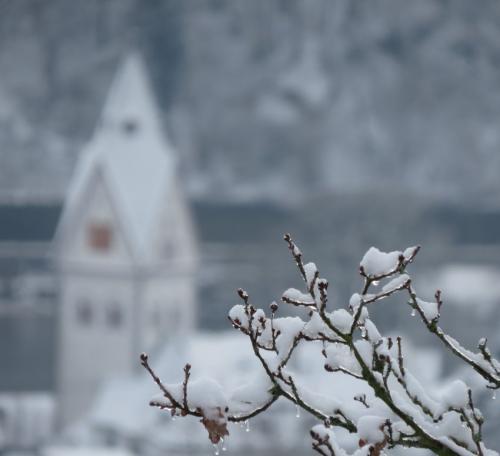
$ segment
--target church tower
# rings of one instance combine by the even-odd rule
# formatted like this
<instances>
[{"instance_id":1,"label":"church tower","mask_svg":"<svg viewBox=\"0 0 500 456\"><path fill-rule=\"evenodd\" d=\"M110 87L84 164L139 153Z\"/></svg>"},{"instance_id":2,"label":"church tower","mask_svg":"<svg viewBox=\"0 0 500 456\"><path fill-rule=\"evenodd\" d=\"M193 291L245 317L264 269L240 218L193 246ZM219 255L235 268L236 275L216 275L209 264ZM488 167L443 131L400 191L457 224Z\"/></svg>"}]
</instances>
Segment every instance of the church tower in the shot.
<instances>
[{"instance_id":1,"label":"church tower","mask_svg":"<svg viewBox=\"0 0 500 456\"><path fill-rule=\"evenodd\" d=\"M88 411L97 391L104 380L132 374L139 365L137 356L143 351L151 351L167 341L185 337L193 329L195 320L195 293L194 274L197 262L197 252L192 223L176 174L175 154L162 129L159 114L142 60L134 53L127 58L115 77L103 109L101 120L91 140L81 154L65 204L56 239L61 295L58 347L58 396L60 408L60 423L65 426L74 422Z\"/></svg>"}]
</instances>

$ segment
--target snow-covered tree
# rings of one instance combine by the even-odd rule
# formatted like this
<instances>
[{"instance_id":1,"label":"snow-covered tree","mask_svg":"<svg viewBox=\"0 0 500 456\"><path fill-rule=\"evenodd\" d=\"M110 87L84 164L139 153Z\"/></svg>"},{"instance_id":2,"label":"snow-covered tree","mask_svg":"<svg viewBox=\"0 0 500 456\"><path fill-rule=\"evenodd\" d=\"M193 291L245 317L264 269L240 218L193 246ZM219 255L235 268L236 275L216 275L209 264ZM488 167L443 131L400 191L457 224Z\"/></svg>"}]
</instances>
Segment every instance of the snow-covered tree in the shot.
<instances>
[{"instance_id":1,"label":"snow-covered tree","mask_svg":"<svg viewBox=\"0 0 500 456\"><path fill-rule=\"evenodd\" d=\"M313 450L324 456L344 456L350 453L340 445L339 435L355 434L358 448L350 450L352 455L378 455L395 447L422 448L439 455L497 455L496 451L487 449L482 439L483 416L475 406L471 389L461 380L452 381L439 394L427 390L408 369L404 354L404 344L401 337L383 337L368 314L380 300L399 293L406 299L414 314L418 314L425 327L446 349L477 372L486 382L487 387L493 390L500 388L500 362L493 358L488 348L486 339L480 338L476 352L466 349L439 326L442 301L439 289L431 303L418 298L407 269L419 251L419 246L386 253L372 247L364 254L359 270L364 283L361 292L352 295L348 307L330 310L328 304L328 281L321 277L314 262L304 263L302 252L287 233L284 237L305 285L303 290L292 288L285 291L280 300L303 311L303 316L276 317L280 306L273 301L268 313L252 304L246 290L237 290L242 302L229 311L229 319L235 329L247 336L256 357L262 366L264 381L243 386L228 394L216 382L209 380L190 381L191 365L185 364L184 379L180 384L164 384L152 369L146 354L141 354L141 362L161 390L161 396L151 401L150 405L169 410L172 415L198 417L207 430L211 441L215 446L228 435L228 422L244 422L264 412L276 401L281 398L292 403L317 419L319 423L310 430ZM364 383L370 392L343 398L332 380L332 396L323 396L315 392L314 384L304 385L290 366L295 351L304 343L316 344L324 357L324 368L328 372L351 376L353 382Z\"/></svg>"}]
</instances>

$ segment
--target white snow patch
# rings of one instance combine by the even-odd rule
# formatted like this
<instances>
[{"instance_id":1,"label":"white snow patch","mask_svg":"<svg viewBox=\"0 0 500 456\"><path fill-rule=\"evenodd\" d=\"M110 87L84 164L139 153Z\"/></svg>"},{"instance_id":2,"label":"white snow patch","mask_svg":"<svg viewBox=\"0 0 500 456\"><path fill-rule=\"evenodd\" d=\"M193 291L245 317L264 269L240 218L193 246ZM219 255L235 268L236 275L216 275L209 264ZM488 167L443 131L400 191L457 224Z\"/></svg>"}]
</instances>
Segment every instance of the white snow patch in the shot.
<instances>
[{"instance_id":1,"label":"white snow patch","mask_svg":"<svg viewBox=\"0 0 500 456\"><path fill-rule=\"evenodd\" d=\"M330 319L333 325L339 330L343 333L349 333L350 329L353 322L353 317L347 310L343 309L338 309L330 314Z\"/></svg>"},{"instance_id":2,"label":"white snow patch","mask_svg":"<svg viewBox=\"0 0 500 456\"><path fill-rule=\"evenodd\" d=\"M371 247L365 254L362 259L360 264L368 276L373 277L384 275L394 270L398 265L399 259L402 254L400 251L394 251L387 253L381 251L375 247Z\"/></svg>"},{"instance_id":3,"label":"white snow patch","mask_svg":"<svg viewBox=\"0 0 500 456\"><path fill-rule=\"evenodd\" d=\"M300 290L293 288L288 288L283 294L283 298L288 299L292 301L296 301L314 304L314 300L313 300L311 295L308 293L301 292Z\"/></svg>"},{"instance_id":4,"label":"white snow patch","mask_svg":"<svg viewBox=\"0 0 500 456\"><path fill-rule=\"evenodd\" d=\"M463 381L459 380L454 380L446 385L446 387L441 391L441 396L443 403L449 407L457 408L458 409L466 406L468 402L468 387Z\"/></svg>"},{"instance_id":5,"label":"white snow patch","mask_svg":"<svg viewBox=\"0 0 500 456\"><path fill-rule=\"evenodd\" d=\"M401 274L390 281L382 287L382 292L384 293L388 293L400 288L411 278L406 274Z\"/></svg>"},{"instance_id":6,"label":"white snow patch","mask_svg":"<svg viewBox=\"0 0 500 456\"><path fill-rule=\"evenodd\" d=\"M438 306L437 302L427 302L417 298L417 303L420 308L423 312L425 317L428 321L431 321L435 319L439 316Z\"/></svg>"},{"instance_id":7,"label":"white snow patch","mask_svg":"<svg viewBox=\"0 0 500 456\"><path fill-rule=\"evenodd\" d=\"M55 446L44 448L41 454L43 456L132 456L134 455L125 449L119 448L101 447L89 446L87 447Z\"/></svg>"},{"instance_id":8,"label":"white snow patch","mask_svg":"<svg viewBox=\"0 0 500 456\"><path fill-rule=\"evenodd\" d=\"M382 428L387 418L378 416L371 416L367 415L360 418L357 423L358 434L360 438L364 440L368 443L375 443L382 442L385 438L384 431L383 433Z\"/></svg>"}]
</instances>

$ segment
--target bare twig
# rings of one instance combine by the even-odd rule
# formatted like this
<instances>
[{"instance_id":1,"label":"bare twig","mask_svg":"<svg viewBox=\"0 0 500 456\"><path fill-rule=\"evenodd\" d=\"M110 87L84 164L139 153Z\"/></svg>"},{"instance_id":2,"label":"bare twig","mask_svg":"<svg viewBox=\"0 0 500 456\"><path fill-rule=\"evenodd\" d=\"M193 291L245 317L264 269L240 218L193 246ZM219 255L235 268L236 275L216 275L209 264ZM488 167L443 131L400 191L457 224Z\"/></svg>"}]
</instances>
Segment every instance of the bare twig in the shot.
<instances>
[{"instance_id":1,"label":"bare twig","mask_svg":"<svg viewBox=\"0 0 500 456\"><path fill-rule=\"evenodd\" d=\"M481 364L475 360L470 356L469 352L464 349L453 339L442 330L437 324L437 320L428 320L423 310L418 302L417 296L410 284L406 288L410 297L410 304L418 313L428 330L433 334L455 355L470 366L480 375L489 382L488 388L495 389L500 388L500 376L492 359L487 356L484 356L484 350L479 349L483 356L483 359L487 362L491 369L491 371L487 369Z\"/></svg>"}]
</instances>

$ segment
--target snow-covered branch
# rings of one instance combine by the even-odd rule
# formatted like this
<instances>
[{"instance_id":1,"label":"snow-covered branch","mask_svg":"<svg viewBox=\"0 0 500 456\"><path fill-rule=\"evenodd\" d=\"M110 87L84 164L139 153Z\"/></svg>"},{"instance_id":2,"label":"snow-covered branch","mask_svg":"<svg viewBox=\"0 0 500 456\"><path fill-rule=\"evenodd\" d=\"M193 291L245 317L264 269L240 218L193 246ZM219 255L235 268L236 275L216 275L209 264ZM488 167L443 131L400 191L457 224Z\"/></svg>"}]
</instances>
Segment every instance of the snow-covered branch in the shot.
<instances>
[{"instance_id":1,"label":"snow-covered branch","mask_svg":"<svg viewBox=\"0 0 500 456\"><path fill-rule=\"evenodd\" d=\"M227 423L245 421L266 411L277 399L282 398L302 409L320 422L311 431L313 450L324 456L348 455L345 449L340 447L336 433L339 428L357 436L359 445L352 455L379 455L393 447L423 448L440 455L489 456L497 453L486 448L482 440L483 415L475 406L471 389L460 380L450 383L445 391L438 395L427 391L407 367L404 356L404 345L401 337L383 337L368 314L378 301L399 293L409 297L409 304L419 315L426 328L441 340L445 347L487 380L489 388L500 388L500 363L492 357L485 339L480 339L477 352L468 351L438 326L442 304L441 293L437 291L433 303L418 298L406 268L414 261L420 247L410 247L403 251L382 252L372 246L361 260L359 271L363 281L362 290L351 297L347 308L328 310L328 281L322 278L314 262L304 263L302 253L288 233L284 237L304 284L303 289L290 288L282 294L281 302L298 308L304 316L278 317L279 307L275 301L271 304L269 314L252 303L246 290L237 290L242 303L230 309L228 317L233 327L248 337L253 353L260 363L264 374L262 382L238 389L228 396L217 383L209 380L190 381L191 365L185 365L183 382L173 385L164 385L149 364L147 355L141 355L141 362L160 389L162 396L152 401L150 405L170 410L173 415L200 417L213 443L217 443L228 434ZM352 377L352 381L365 384L370 394L360 393L352 398L336 397L335 379L332 380L331 396L320 396L314 390L314 385L304 385L289 365L301 344L319 342L326 372L339 373Z\"/></svg>"}]
</instances>

